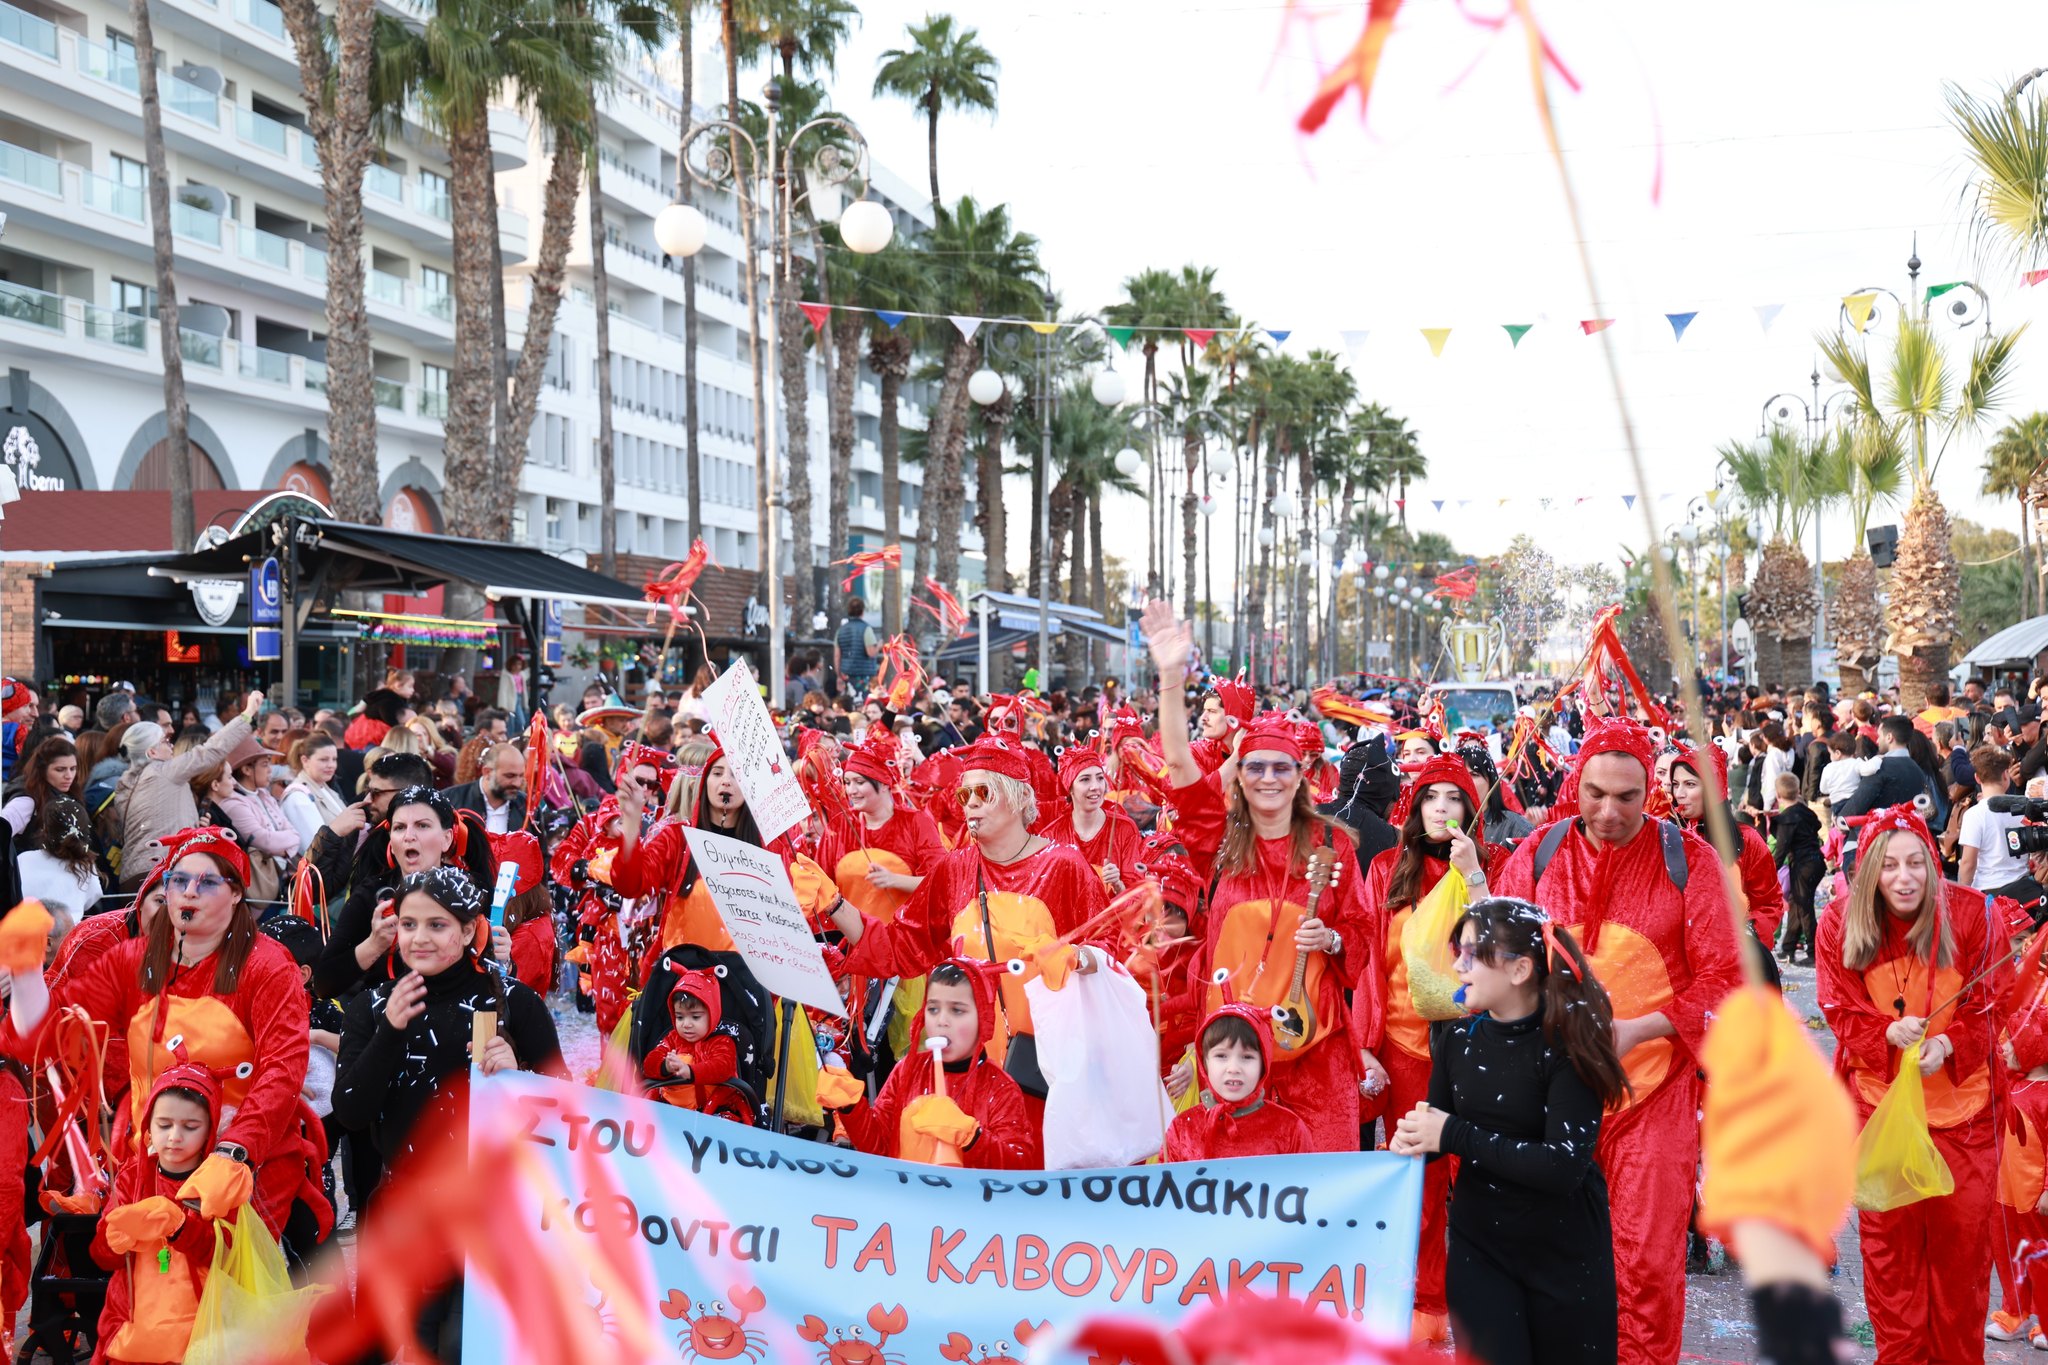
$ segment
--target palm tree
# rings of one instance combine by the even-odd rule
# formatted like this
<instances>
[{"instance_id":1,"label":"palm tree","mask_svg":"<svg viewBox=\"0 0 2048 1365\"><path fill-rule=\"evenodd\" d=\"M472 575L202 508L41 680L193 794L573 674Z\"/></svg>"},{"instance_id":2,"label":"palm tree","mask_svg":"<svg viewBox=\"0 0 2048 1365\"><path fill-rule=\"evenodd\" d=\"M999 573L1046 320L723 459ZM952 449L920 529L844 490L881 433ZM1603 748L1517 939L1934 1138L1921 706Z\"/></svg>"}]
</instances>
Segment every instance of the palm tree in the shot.
<instances>
[{"instance_id":1,"label":"palm tree","mask_svg":"<svg viewBox=\"0 0 2048 1365\"><path fill-rule=\"evenodd\" d=\"M793 83L798 68L812 76L834 74L836 54L862 18L859 8L845 0L741 0L742 15L738 56L749 63L770 52L779 61L784 87Z\"/></svg>"},{"instance_id":2,"label":"palm tree","mask_svg":"<svg viewBox=\"0 0 2048 1365\"><path fill-rule=\"evenodd\" d=\"M769 461L774 457L766 448L764 373L767 360L760 351L761 316L754 236L753 178L765 168L750 167L741 154L738 134L728 136L728 164L737 170L732 183L739 209L742 245L742 270L749 316L747 343L751 375L756 454L755 471L757 518L756 570L764 589L769 569L768 556L770 501L768 494ZM738 79L740 45L739 0L720 0L721 43L724 55L727 118L737 125L741 112Z\"/></svg>"},{"instance_id":3,"label":"palm tree","mask_svg":"<svg viewBox=\"0 0 2048 1365\"><path fill-rule=\"evenodd\" d=\"M1832 369L1853 391L1853 422L1869 439L1882 435L1910 451L1913 489L1892 572L1886 619L1889 635L1886 648L1900 657L1901 702L1909 714L1925 708L1927 689L1945 679L1958 619L1961 571L1950 548L1950 521L1933 487L1933 475L1948 441L1961 431L1975 429L2003 403L2016 342L2026 328L1979 337L1959 383L1925 316L1902 320L1892 341L1880 390L1873 376L1867 337L1823 333L1816 341ZM1941 443L1930 451L1930 434L1941 436Z\"/></svg>"},{"instance_id":4,"label":"palm tree","mask_svg":"<svg viewBox=\"0 0 2048 1365\"><path fill-rule=\"evenodd\" d=\"M1868 525L1877 505L1895 505L1906 482L1906 456L1897 443L1885 433L1865 428L1852 431L1832 445L1830 457L1836 464L1826 481L1848 504L1854 529L1852 553L1844 561L1836 593L1829 605L1829 629L1836 646L1838 667L1845 694L1860 690L1873 679L1884 647L1883 610L1878 601L1878 573L1867 547ZM1731 549L1730 566L1736 589L1740 591L1741 550Z\"/></svg>"},{"instance_id":5,"label":"palm tree","mask_svg":"<svg viewBox=\"0 0 2048 1365\"><path fill-rule=\"evenodd\" d=\"M1052 593L1062 601L1083 602L1093 596L1091 567L1086 563L1091 539L1097 556L1101 554L1099 500L1107 487L1135 493L1139 489L1115 469L1114 454L1129 438L1124 420L1113 410L1094 402L1086 379L1077 374L1063 383L1053 405L1051 422L1052 446L1058 466L1054 483L1048 495L1050 561L1047 574ZM1015 418L1015 439L1020 450L1041 448L1043 429L1037 405L1025 405ZM1075 677L1087 666L1087 640L1075 633L1064 640L1064 662ZM1072 578L1062 597L1061 570L1068 569Z\"/></svg>"},{"instance_id":6,"label":"palm tree","mask_svg":"<svg viewBox=\"0 0 2048 1365\"><path fill-rule=\"evenodd\" d=\"M688 540L694 544L702 535L701 460L698 425L698 347L700 328L697 294L696 258L689 256L682 261L684 288L684 324L683 345L686 511ZM686 144L695 122L695 81L694 14L702 0L663 0L676 27L680 66L680 97L676 182L676 201L685 205L693 203L695 185L688 169Z\"/></svg>"},{"instance_id":7,"label":"palm tree","mask_svg":"<svg viewBox=\"0 0 2048 1365\"><path fill-rule=\"evenodd\" d=\"M932 311L925 296L929 281L913 249L896 242L861 263L850 301L865 310L867 333L867 363L878 377L880 481L885 545L901 545L901 477L902 437L900 399L903 386L910 374L923 324L917 317L907 318L891 329L872 309L919 313ZM900 569L883 569L882 633L889 637L900 632L903 601Z\"/></svg>"},{"instance_id":8,"label":"palm tree","mask_svg":"<svg viewBox=\"0 0 2048 1365\"><path fill-rule=\"evenodd\" d=\"M1173 335L1181 302L1179 282L1171 272L1161 269L1147 269L1123 281L1124 298L1102 311L1105 325L1135 329L1144 365L1140 389L1144 405L1157 406L1160 398L1158 358L1162 342ZM1156 519L1147 518L1147 593L1156 597L1163 589L1162 549L1158 541ZM1155 505L1160 501L1156 460L1148 473L1148 500Z\"/></svg>"},{"instance_id":9,"label":"palm tree","mask_svg":"<svg viewBox=\"0 0 2048 1365\"><path fill-rule=\"evenodd\" d=\"M1982 492L1989 497L2009 496L2018 499L2020 510L2021 571L2020 582L2021 620L2035 616L2039 582L2033 565L2034 551L2030 525L2035 483L2048 469L2048 412L2036 412L2008 422L1986 449Z\"/></svg>"},{"instance_id":10,"label":"palm tree","mask_svg":"<svg viewBox=\"0 0 2048 1365\"><path fill-rule=\"evenodd\" d=\"M343 521L374 522L379 519L376 406L374 398L371 332L365 297L362 180L373 149L371 91L377 17L374 0L336 0L331 20L324 20L316 0L280 0L284 21L296 53L308 131L317 148L326 220L326 404L333 513Z\"/></svg>"},{"instance_id":11,"label":"palm tree","mask_svg":"<svg viewBox=\"0 0 2048 1365\"><path fill-rule=\"evenodd\" d=\"M609 576L616 573L617 545L616 474L607 245L600 178L601 166L596 145L591 146L587 161L588 226L594 312L596 377L599 417L597 445L600 510L599 529L601 571Z\"/></svg>"},{"instance_id":12,"label":"palm tree","mask_svg":"<svg viewBox=\"0 0 2048 1365\"><path fill-rule=\"evenodd\" d=\"M983 209L970 197L962 197L952 209L940 213L935 229L920 251L940 313L978 317L1017 317L1034 312L1043 304L1031 279L1041 273L1037 238L1014 230L1006 207L998 205ZM958 585L963 496L961 465L966 435L967 381L979 360L980 348L954 328L947 339L938 387L928 426L930 453L925 472L925 500L920 519L930 519L934 540L930 576L951 590Z\"/></svg>"},{"instance_id":13,"label":"palm tree","mask_svg":"<svg viewBox=\"0 0 2048 1365\"><path fill-rule=\"evenodd\" d=\"M1994 98L1977 98L1953 85L1946 92L1951 122L1962 139L1972 181L1966 194L1982 265L2000 265L2015 271L2034 267L2048 248L2048 106L2032 84L2043 72L2036 69Z\"/></svg>"},{"instance_id":14,"label":"palm tree","mask_svg":"<svg viewBox=\"0 0 2048 1365\"><path fill-rule=\"evenodd\" d=\"M1745 610L1756 634L1755 680L1770 686L1786 682L1786 670L1804 673L1803 652L1809 649L1816 606L1811 565L1799 544L1805 527L1828 499L1830 466L1836 461L1828 445L1809 442L1794 429L1780 425L1751 443L1726 443L1717 452L1747 506L1767 522L1770 529Z\"/></svg>"},{"instance_id":15,"label":"palm tree","mask_svg":"<svg viewBox=\"0 0 2048 1365\"><path fill-rule=\"evenodd\" d=\"M943 109L995 111L998 62L981 44L977 30L957 24L951 15L934 15L919 25L908 25L909 47L884 51L872 93L904 98L923 110L928 120L930 190L935 221L942 214L938 172L938 123Z\"/></svg>"},{"instance_id":16,"label":"palm tree","mask_svg":"<svg viewBox=\"0 0 2048 1365\"><path fill-rule=\"evenodd\" d=\"M164 147L156 59L148 0L130 0L131 22L144 127L144 144L159 319L172 515L172 545L182 552L194 548L196 528L193 509L187 399L182 366L182 335L174 275L170 189Z\"/></svg>"}]
</instances>

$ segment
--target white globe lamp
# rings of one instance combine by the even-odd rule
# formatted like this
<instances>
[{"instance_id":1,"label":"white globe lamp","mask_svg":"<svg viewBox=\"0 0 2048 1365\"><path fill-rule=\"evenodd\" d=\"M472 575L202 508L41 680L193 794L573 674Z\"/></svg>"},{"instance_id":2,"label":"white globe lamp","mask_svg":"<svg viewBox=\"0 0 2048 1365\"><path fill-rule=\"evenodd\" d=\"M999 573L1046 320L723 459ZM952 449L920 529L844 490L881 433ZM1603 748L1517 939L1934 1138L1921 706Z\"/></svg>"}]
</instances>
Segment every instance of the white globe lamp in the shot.
<instances>
[{"instance_id":1,"label":"white globe lamp","mask_svg":"<svg viewBox=\"0 0 2048 1365\"><path fill-rule=\"evenodd\" d=\"M841 239L849 249L859 254L871 255L882 251L892 240L894 229L893 219L885 207L874 200L858 199L848 204L838 222Z\"/></svg>"},{"instance_id":2,"label":"white globe lamp","mask_svg":"<svg viewBox=\"0 0 2048 1365\"><path fill-rule=\"evenodd\" d=\"M1335 529L1326 527L1317 532L1317 540L1324 547L1334 547L1338 539L1338 534Z\"/></svg>"},{"instance_id":3,"label":"white globe lamp","mask_svg":"<svg viewBox=\"0 0 2048 1365\"><path fill-rule=\"evenodd\" d=\"M708 224L704 214L693 205L672 203L660 211L655 220L654 233L657 244L666 255L673 257L694 257L705 245L708 234Z\"/></svg>"},{"instance_id":4,"label":"white globe lamp","mask_svg":"<svg viewBox=\"0 0 2048 1365\"><path fill-rule=\"evenodd\" d=\"M1292 518L1297 514L1298 506L1295 498L1291 492L1281 492L1274 497L1272 504L1272 509L1277 516L1284 518Z\"/></svg>"},{"instance_id":5,"label":"white globe lamp","mask_svg":"<svg viewBox=\"0 0 2048 1365\"><path fill-rule=\"evenodd\" d=\"M1091 392L1096 401L1105 406L1113 407L1125 400L1126 386L1123 377L1114 369L1106 369L1096 373L1091 381Z\"/></svg>"},{"instance_id":6,"label":"white globe lamp","mask_svg":"<svg viewBox=\"0 0 2048 1365\"><path fill-rule=\"evenodd\" d=\"M1114 461L1118 473L1126 477L1134 476L1142 467L1143 458L1135 448L1125 447L1117 452Z\"/></svg>"},{"instance_id":7,"label":"white globe lamp","mask_svg":"<svg viewBox=\"0 0 2048 1365\"><path fill-rule=\"evenodd\" d=\"M1395 577L1393 581L1393 588L1397 591L1404 591L1409 587L1409 582L1405 575Z\"/></svg>"},{"instance_id":8,"label":"white globe lamp","mask_svg":"<svg viewBox=\"0 0 2048 1365\"><path fill-rule=\"evenodd\" d=\"M1257 534L1257 543L1263 547L1270 547L1274 542L1274 532L1271 527L1260 528Z\"/></svg>"},{"instance_id":9,"label":"white globe lamp","mask_svg":"<svg viewBox=\"0 0 2048 1365\"><path fill-rule=\"evenodd\" d=\"M1373 575L1376 580L1384 581L1389 577L1390 571L1386 564L1381 564L1374 567L1372 571Z\"/></svg>"},{"instance_id":10,"label":"white globe lamp","mask_svg":"<svg viewBox=\"0 0 2048 1365\"><path fill-rule=\"evenodd\" d=\"M968 384L969 397L978 405L987 406L999 400L1004 390L1003 380L999 374L991 369L983 368L971 375Z\"/></svg>"}]
</instances>

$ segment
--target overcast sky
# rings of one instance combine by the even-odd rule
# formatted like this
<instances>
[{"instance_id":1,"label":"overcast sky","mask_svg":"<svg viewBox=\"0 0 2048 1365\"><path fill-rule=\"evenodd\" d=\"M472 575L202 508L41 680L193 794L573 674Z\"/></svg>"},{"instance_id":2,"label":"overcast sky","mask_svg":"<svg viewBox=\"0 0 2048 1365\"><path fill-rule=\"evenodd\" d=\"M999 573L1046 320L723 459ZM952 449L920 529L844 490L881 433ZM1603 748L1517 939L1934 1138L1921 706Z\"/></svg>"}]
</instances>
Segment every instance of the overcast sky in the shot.
<instances>
[{"instance_id":1,"label":"overcast sky","mask_svg":"<svg viewBox=\"0 0 2048 1365\"><path fill-rule=\"evenodd\" d=\"M1410 521L1487 554L1525 528L1565 559L1607 558L1645 533L1619 496L1634 491L1598 340L1581 335L1579 319L1613 316L1630 406L1666 525L1711 484L1717 443L1754 435L1764 400L1782 389L1807 392L1815 329L1833 326L1842 295L1877 284L1902 293L1916 231L1924 284L1979 276L1964 233L1958 141L1944 123L1944 81L1984 90L2048 59L2048 4L1979 1L1807 0L1686 5L1536 0L1537 14L1582 92L1551 82L1601 291L1587 297L1553 164L1542 144L1518 30L1476 27L1445 0L1411 0L1389 44L1367 122L1350 98L1315 139L1298 137L1293 122L1318 77L1357 37L1363 2L1291 8L1282 0L956 0L949 8L1002 60L999 115L941 121L941 190L1010 204L1020 226L1040 236L1057 284L1073 306L1113 302L1124 277L1147 266L1213 265L1234 309L1291 334L1288 350L1345 349L1343 331L1370 330L1351 358L1364 394L1402 412L1420 432L1432 473L1410 496ZM910 107L868 95L878 56L927 5L864 0L865 23L841 58L834 96L904 181L924 185L925 127ZM1952 510L2013 528L2018 510L1980 500L1975 442L1951 451L1936 480ZM2048 342L2028 336L2010 411L2048 407ZM2005 274L1983 276L2000 327L2033 319L2048 300ZM1110 518L1110 551L1143 564L1143 517ZM1453 328L1441 358L1432 358L1422 327ZM1694 311L1699 315L1679 342L1663 314ZM1840 556L1845 526L1823 528L1826 557ZM1513 349L1501 324L1539 324ZM1474 10L1506 10L1508 0L1467 0ZM1768 333L1755 309L1783 305Z\"/></svg>"}]
</instances>

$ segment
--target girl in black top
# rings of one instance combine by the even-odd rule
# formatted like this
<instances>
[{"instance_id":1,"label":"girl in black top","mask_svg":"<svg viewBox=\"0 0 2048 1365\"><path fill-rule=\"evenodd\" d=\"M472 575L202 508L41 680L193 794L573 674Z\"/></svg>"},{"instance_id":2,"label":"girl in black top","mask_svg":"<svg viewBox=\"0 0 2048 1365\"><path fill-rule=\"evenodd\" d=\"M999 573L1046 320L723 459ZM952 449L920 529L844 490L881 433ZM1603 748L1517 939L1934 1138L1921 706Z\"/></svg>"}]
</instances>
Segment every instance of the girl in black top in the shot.
<instances>
[{"instance_id":1,"label":"girl in black top","mask_svg":"<svg viewBox=\"0 0 2048 1365\"><path fill-rule=\"evenodd\" d=\"M1392 1147L1396 1155L1457 1156L1462 1162L1450 1202L1446 1295L1460 1352L1493 1365L1614 1361L1617 1353L1617 1299L1607 1189L1594 1157L1603 1111L1623 1098L1628 1084L1612 1042L1612 1007L1572 936L1531 902L1494 896L1469 907L1452 932L1465 1007L1475 1016L1435 1030L1430 1099L1399 1119Z\"/></svg>"},{"instance_id":2,"label":"girl in black top","mask_svg":"<svg viewBox=\"0 0 2048 1365\"><path fill-rule=\"evenodd\" d=\"M1786 897L1787 915L1780 935L1779 956L1790 964L1803 946L1807 965L1811 965L1816 924L1815 897L1825 871L1820 819L1795 791L1788 797L1781 789L1778 808L1771 818L1770 828L1775 866L1789 871Z\"/></svg>"}]
</instances>

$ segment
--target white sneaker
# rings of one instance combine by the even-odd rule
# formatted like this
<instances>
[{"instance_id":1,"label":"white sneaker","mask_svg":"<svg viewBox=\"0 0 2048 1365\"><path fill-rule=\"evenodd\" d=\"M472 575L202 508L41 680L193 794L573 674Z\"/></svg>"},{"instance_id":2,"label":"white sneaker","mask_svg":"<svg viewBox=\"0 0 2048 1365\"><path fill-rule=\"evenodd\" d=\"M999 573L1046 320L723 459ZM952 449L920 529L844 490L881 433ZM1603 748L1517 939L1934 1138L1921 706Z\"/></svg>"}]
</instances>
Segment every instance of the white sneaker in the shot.
<instances>
[{"instance_id":1,"label":"white sneaker","mask_svg":"<svg viewBox=\"0 0 2048 1365\"><path fill-rule=\"evenodd\" d=\"M2033 1331L2036 1324L2032 1317L2020 1321L2006 1313L1994 1310L1985 1329L1987 1340L2012 1341L2039 1334Z\"/></svg>"},{"instance_id":2,"label":"white sneaker","mask_svg":"<svg viewBox=\"0 0 2048 1365\"><path fill-rule=\"evenodd\" d=\"M2048 1352L2048 1336L2036 1331L2032 1336L2030 1343L2033 1350Z\"/></svg>"}]
</instances>

